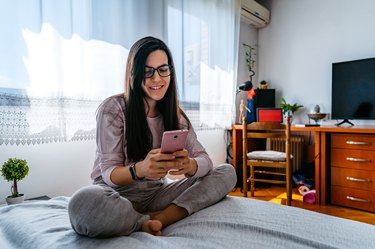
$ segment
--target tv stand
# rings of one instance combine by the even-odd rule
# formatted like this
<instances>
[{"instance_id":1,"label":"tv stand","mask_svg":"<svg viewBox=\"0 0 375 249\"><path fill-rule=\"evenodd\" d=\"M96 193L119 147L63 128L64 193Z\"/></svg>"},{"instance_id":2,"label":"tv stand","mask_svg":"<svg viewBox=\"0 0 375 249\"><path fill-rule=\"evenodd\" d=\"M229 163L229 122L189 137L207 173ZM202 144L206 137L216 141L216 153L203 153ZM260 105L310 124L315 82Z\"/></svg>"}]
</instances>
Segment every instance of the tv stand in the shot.
<instances>
[{"instance_id":1,"label":"tv stand","mask_svg":"<svg viewBox=\"0 0 375 249\"><path fill-rule=\"evenodd\" d=\"M352 127L353 126L355 125L347 119L344 119L344 120L336 124L336 126L339 126L345 123L349 123Z\"/></svg>"}]
</instances>

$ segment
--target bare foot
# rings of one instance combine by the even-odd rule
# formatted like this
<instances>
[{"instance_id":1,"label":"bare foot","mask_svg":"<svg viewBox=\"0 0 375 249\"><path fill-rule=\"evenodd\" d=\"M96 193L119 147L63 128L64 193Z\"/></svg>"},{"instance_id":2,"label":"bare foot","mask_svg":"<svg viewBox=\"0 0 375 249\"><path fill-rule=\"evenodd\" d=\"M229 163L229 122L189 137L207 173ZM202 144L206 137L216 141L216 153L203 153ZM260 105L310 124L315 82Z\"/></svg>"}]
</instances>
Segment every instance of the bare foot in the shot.
<instances>
[{"instance_id":1,"label":"bare foot","mask_svg":"<svg viewBox=\"0 0 375 249\"><path fill-rule=\"evenodd\" d=\"M146 220L142 225L142 231L149 233L156 236L161 236L162 223L158 220Z\"/></svg>"},{"instance_id":2,"label":"bare foot","mask_svg":"<svg viewBox=\"0 0 375 249\"><path fill-rule=\"evenodd\" d=\"M149 215L151 220L155 220L157 218L154 218L162 212L163 211L156 211L152 212L149 212L143 213Z\"/></svg>"}]
</instances>

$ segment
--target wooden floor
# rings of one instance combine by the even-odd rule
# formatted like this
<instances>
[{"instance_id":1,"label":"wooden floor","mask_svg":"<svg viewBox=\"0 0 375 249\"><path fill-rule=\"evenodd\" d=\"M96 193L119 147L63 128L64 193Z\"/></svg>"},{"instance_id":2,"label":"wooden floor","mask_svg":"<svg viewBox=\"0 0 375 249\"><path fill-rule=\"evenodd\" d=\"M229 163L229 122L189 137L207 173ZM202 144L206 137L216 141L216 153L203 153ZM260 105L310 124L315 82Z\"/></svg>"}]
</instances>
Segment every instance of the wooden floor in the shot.
<instances>
[{"instance_id":1,"label":"wooden floor","mask_svg":"<svg viewBox=\"0 0 375 249\"><path fill-rule=\"evenodd\" d=\"M324 206L320 205L312 204L307 204L303 202L302 197L299 193L297 189L293 189L293 197L292 206L309 210L321 213L343 218L353 220L370 224L375 225L375 213L372 213L364 211L333 205L328 204ZM276 186L269 187L257 188L255 194L255 199L270 201L282 204L286 204L286 199L285 188ZM238 196L243 196L243 193L241 193L239 188L237 188L229 195ZM249 198L251 193L248 193Z\"/></svg>"}]
</instances>

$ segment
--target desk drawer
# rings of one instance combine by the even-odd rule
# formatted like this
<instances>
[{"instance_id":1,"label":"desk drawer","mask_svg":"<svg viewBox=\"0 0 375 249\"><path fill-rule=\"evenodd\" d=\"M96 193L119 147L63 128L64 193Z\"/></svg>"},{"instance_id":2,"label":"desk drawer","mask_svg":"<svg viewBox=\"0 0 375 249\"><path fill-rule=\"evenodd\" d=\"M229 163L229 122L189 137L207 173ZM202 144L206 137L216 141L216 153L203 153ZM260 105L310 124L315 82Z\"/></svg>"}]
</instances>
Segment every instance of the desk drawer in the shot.
<instances>
[{"instance_id":1,"label":"desk drawer","mask_svg":"<svg viewBox=\"0 0 375 249\"><path fill-rule=\"evenodd\" d=\"M332 134L331 137L331 148L339 148L356 149L371 150L375 150L375 136L365 135L342 134Z\"/></svg>"},{"instance_id":2,"label":"desk drawer","mask_svg":"<svg viewBox=\"0 0 375 249\"><path fill-rule=\"evenodd\" d=\"M353 189L349 188L335 186L331 186L331 203L334 204L360 209L374 212L375 211L375 207L374 203L375 199L375 192L370 191Z\"/></svg>"},{"instance_id":3,"label":"desk drawer","mask_svg":"<svg viewBox=\"0 0 375 249\"><path fill-rule=\"evenodd\" d=\"M371 170L375 170L375 151L368 150L346 149L342 149L332 148L331 151L331 166L350 168L356 169Z\"/></svg>"},{"instance_id":4,"label":"desk drawer","mask_svg":"<svg viewBox=\"0 0 375 249\"><path fill-rule=\"evenodd\" d=\"M347 187L352 188L366 190L375 191L375 183L374 185L375 177L375 171L358 170L352 169L333 167L331 169L331 184L337 186Z\"/></svg>"}]
</instances>

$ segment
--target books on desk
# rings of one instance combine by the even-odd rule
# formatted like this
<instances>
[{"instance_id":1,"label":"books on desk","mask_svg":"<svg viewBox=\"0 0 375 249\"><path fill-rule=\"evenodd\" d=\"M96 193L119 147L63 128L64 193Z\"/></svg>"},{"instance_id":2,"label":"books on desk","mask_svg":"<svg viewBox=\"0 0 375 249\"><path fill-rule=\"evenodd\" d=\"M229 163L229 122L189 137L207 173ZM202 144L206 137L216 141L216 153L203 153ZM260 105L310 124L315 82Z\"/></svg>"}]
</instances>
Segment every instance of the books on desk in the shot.
<instances>
[{"instance_id":1,"label":"books on desk","mask_svg":"<svg viewBox=\"0 0 375 249\"><path fill-rule=\"evenodd\" d=\"M295 124L295 127L318 127L321 125L319 124Z\"/></svg>"}]
</instances>

